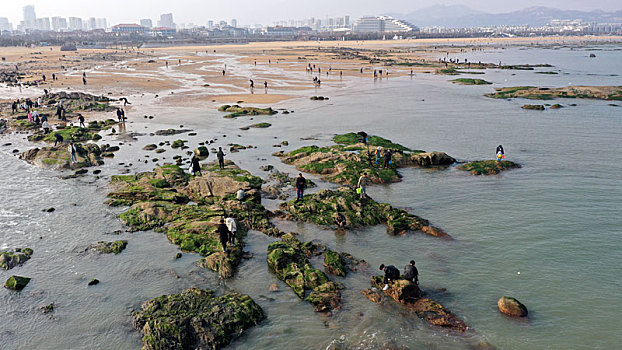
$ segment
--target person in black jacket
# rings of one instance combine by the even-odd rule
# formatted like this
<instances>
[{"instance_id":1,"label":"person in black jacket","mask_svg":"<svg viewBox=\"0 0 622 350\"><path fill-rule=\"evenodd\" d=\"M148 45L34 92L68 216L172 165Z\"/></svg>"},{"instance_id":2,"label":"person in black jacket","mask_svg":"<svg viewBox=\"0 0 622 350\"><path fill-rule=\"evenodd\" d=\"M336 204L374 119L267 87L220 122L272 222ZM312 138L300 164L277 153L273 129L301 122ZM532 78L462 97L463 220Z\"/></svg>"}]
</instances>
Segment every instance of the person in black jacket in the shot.
<instances>
[{"instance_id":1,"label":"person in black jacket","mask_svg":"<svg viewBox=\"0 0 622 350\"><path fill-rule=\"evenodd\" d=\"M405 266L404 273L404 279L408 280L416 284L417 285L419 284L418 275L418 271L416 267L415 266L415 261L411 260L409 264Z\"/></svg>"},{"instance_id":2,"label":"person in black jacket","mask_svg":"<svg viewBox=\"0 0 622 350\"><path fill-rule=\"evenodd\" d=\"M221 219L216 231L219 235L219 237L223 250L226 254L228 254L227 247L227 242L229 241L229 237L230 233L225 223L224 219Z\"/></svg>"},{"instance_id":3,"label":"person in black jacket","mask_svg":"<svg viewBox=\"0 0 622 350\"><path fill-rule=\"evenodd\" d=\"M383 282L385 284L383 290L388 290L389 288L388 282L396 280L399 279L400 275L399 271L395 266L391 265L386 266L383 264L380 265L380 270L385 272L385 274Z\"/></svg>"},{"instance_id":4,"label":"person in black jacket","mask_svg":"<svg viewBox=\"0 0 622 350\"><path fill-rule=\"evenodd\" d=\"M296 184L295 184L297 192L297 200L295 201L299 201L303 199L304 191L305 188L307 183L305 178L303 177L301 173L299 173L299 175L296 180Z\"/></svg>"}]
</instances>

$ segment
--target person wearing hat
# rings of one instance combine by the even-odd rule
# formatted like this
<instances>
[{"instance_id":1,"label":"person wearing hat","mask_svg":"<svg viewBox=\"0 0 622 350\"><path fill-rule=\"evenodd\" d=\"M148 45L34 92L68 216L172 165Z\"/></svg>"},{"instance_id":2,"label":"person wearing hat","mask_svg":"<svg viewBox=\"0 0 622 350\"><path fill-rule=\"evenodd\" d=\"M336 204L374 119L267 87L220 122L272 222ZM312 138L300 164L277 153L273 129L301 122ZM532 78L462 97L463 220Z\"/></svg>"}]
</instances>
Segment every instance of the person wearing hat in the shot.
<instances>
[{"instance_id":1,"label":"person wearing hat","mask_svg":"<svg viewBox=\"0 0 622 350\"><path fill-rule=\"evenodd\" d=\"M382 147L378 146L375 152L375 159L376 165L378 165L382 157L381 152L381 148Z\"/></svg>"},{"instance_id":2,"label":"person wearing hat","mask_svg":"<svg viewBox=\"0 0 622 350\"><path fill-rule=\"evenodd\" d=\"M409 281L414 283L417 285L419 284L418 275L418 271L416 267L415 266L415 261L411 260L409 264L405 266L404 273L404 279L409 280Z\"/></svg>"},{"instance_id":3,"label":"person wearing hat","mask_svg":"<svg viewBox=\"0 0 622 350\"><path fill-rule=\"evenodd\" d=\"M391 265L386 266L383 264L381 264L379 269L385 272L385 274L383 282L385 284L383 288L385 291L389 289L389 282L392 281L399 279L400 275L399 271L395 266Z\"/></svg>"}]
</instances>

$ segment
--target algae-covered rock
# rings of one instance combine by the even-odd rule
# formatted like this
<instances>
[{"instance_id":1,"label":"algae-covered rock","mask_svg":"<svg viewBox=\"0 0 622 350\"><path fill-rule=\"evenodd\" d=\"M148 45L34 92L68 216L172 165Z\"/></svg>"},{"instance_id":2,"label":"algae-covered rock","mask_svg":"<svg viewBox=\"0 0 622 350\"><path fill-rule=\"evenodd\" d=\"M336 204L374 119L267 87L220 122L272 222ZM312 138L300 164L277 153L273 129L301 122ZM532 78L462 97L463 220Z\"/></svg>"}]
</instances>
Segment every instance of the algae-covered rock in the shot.
<instances>
[{"instance_id":1,"label":"algae-covered rock","mask_svg":"<svg viewBox=\"0 0 622 350\"><path fill-rule=\"evenodd\" d=\"M31 278L13 275L4 283L4 287L11 290L20 291L25 288L25 286L30 282Z\"/></svg>"},{"instance_id":2,"label":"algae-covered rock","mask_svg":"<svg viewBox=\"0 0 622 350\"><path fill-rule=\"evenodd\" d=\"M409 303L413 302L421 297L422 293L420 289L416 284L407 280L399 279L394 281L390 281L388 290L383 292L388 295L395 300L401 303ZM383 278L382 276L371 276L371 286L381 289L384 287Z\"/></svg>"},{"instance_id":3,"label":"algae-covered rock","mask_svg":"<svg viewBox=\"0 0 622 350\"><path fill-rule=\"evenodd\" d=\"M373 183L387 183L400 181L400 175L396 169L403 167L441 165L453 164L454 159L441 152L435 152L428 154L419 150L412 150L404 146L378 136L368 135L364 144L362 137L356 133L348 133L334 136L333 140L337 145L325 147L311 146L306 146L287 153L281 152L273 154L287 164L295 165L298 170L310 173L322 175L325 179L342 184L356 186L359 178L364 172L368 174L369 181ZM384 155L388 150L392 152L390 166L386 168L383 167ZM380 158L376 158L375 151L380 147ZM424 155L416 157L419 153Z\"/></svg>"},{"instance_id":4,"label":"algae-covered rock","mask_svg":"<svg viewBox=\"0 0 622 350\"><path fill-rule=\"evenodd\" d=\"M112 176L111 181L115 189L109 193L108 205L125 205L131 207L119 216L124 223L129 226L131 231L137 231L153 229L166 234L171 243L178 245L183 252L195 252L205 257L199 265L214 270L227 279L232 276L241 259L245 236L249 229L259 230L269 235L279 235L280 231L270 222L271 213L260 204L260 193L262 180L239 168L231 162L227 162L225 169L219 169L218 165L211 163L204 167L202 175L192 177L175 165L167 165L155 168L154 171L131 175ZM223 252L216 229L221 219L231 216L237 222L236 247L230 245L228 257ZM236 199L237 190L242 190L246 193L242 202Z\"/></svg>"},{"instance_id":5,"label":"algae-covered rock","mask_svg":"<svg viewBox=\"0 0 622 350\"><path fill-rule=\"evenodd\" d=\"M521 168L520 164L509 161L484 160L486 161L475 161L464 164L459 166L458 169L468 171L474 175L495 175L503 171L515 168Z\"/></svg>"},{"instance_id":6,"label":"algae-covered rock","mask_svg":"<svg viewBox=\"0 0 622 350\"><path fill-rule=\"evenodd\" d=\"M19 158L41 168L62 170L63 169L77 169L101 165L105 162L101 159L102 153L98 145L90 143L86 144L75 143L76 154L77 162L72 162L70 153L67 145L62 145L55 147L34 148L20 154Z\"/></svg>"},{"instance_id":7,"label":"algae-covered rock","mask_svg":"<svg viewBox=\"0 0 622 350\"><path fill-rule=\"evenodd\" d=\"M622 86L569 86L557 88L548 88L528 86L511 87L499 88L493 93L484 95L493 98L521 98L541 100L549 100L557 98L574 98L589 99L612 100L622 100Z\"/></svg>"},{"instance_id":8,"label":"algae-covered rock","mask_svg":"<svg viewBox=\"0 0 622 350\"><path fill-rule=\"evenodd\" d=\"M305 291L311 291L306 299L316 307L316 311L328 311L340 308L341 304L341 295L340 291L343 287L332 282L322 271L312 268L307 257L315 252L317 248L310 242L302 242L290 234L283 236L282 241L273 242L268 247L268 254L267 259L268 265L278 278L291 287L298 297L305 298Z\"/></svg>"},{"instance_id":9,"label":"algae-covered rock","mask_svg":"<svg viewBox=\"0 0 622 350\"><path fill-rule=\"evenodd\" d=\"M528 315L528 311L526 307L520 302L516 299L511 297L504 296L499 299L497 305L500 311L501 312L509 316L516 317L524 317Z\"/></svg>"},{"instance_id":10,"label":"algae-covered rock","mask_svg":"<svg viewBox=\"0 0 622 350\"><path fill-rule=\"evenodd\" d=\"M522 106L522 109L537 110L541 111L545 110L545 106L543 105L538 105L526 104Z\"/></svg>"},{"instance_id":11,"label":"algae-covered rock","mask_svg":"<svg viewBox=\"0 0 622 350\"><path fill-rule=\"evenodd\" d=\"M375 303L382 303L384 300L383 294L376 288L373 289L369 288L370 289L361 290L361 293L367 298L371 301Z\"/></svg>"},{"instance_id":12,"label":"algae-covered rock","mask_svg":"<svg viewBox=\"0 0 622 350\"><path fill-rule=\"evenodd\" d=\"M0 268L7 270L11 269L26 262L26 261L30 259L31 255L33 254L33 250L29 248L19 249L21 248L17 248L11 251L4 251L0 252Z\"/></svg>"},{"instance_id":13,"label":"algae-covered rock","mask_svg":"<svg viewBox=\"0 0 622 350\"><path fill-rule=\"evenodd\" d=\"M333 226L338 213L342 214L350 227L363 227L386 224L388 234L404 234L408 231L417 231L430 224L424 219L400 209L394 208L388 204L376 202L369 198L362 200L354 190L345 187L337 190L323 190L315 194L305 195L302 200L280 203L278 215L288 220L310 222L321 225Z\"/></svg>"},{"instance_id":14,"label":"algae-covered rock","mask_svg":"<svg viewBox=\"0 0 622 350\"><path fill-rule=\"evenodd\" d=\"M455 84L466 85L488 85L492 84L492 83L482 79L464 78L458 78L460 79L455 79L451 81L451 82Z\"/></svg>"},{"instance_id":15,"label":"algae-covered rock","mask_svg":"<svg viewBox=\"0 0 622 350\"><path fill-rule=\"evenodd\" d=\"M88 282L88 286L96 285L100 283L99 279L93 278Z\"/></svg>"},{"instance_id":16,"label":"algae-covered rock","mask_svg":"<svg viewBox=\"0 0 622 350\"><path fill-rule=\"evenodd\" d=\"M226 294L217 298L212 291L195 288L190 288L179 294L164 295L143 303L142 310L134 312L133 325L143 333L142 344L142 349L148 350L167 349L219 349L228 345L233 339L242 334L245 330L258 324L264 317L263 309L248 296L237 293Z\"/></svg>"},{"instance_id":17,"label":"algae-covered rock","mask_svg":"<svg viewBox=\"0 0 622 350\"><path fill-rule=\"evenodd\" d=\"M94 250L102 254L109 254L114 253L115 255L120 253L127 247L128 241L126 240L117 240L113 242L107 242L101 241L91 247Z\"/></svg>"},{"instance_id":18,"label":"algae-covered rock","mask_svg":"<svg viewBox=\"0 0 622 350\"><path fill-rule=\"evenodd\" d=\"M344 260L339 253L331 250L326 250L324 254L324 267L327 274L329 274L344 277L346 276L346 271L345 264Z\"/></svg>"},{"instance_id":19,"label":"algae-covered rock","mask_svg":"<svg viewBox=\"0 0 622 350\"><path fill-rule=\"evenodd\" d=\"M226 115L225 114L224 118L236 118L242 116L269 115L278 114L278 112L269 107L269 108L246 107L242 107L238 105L222 105L218 110L222 112L231 113Z\"/></svg>"}]
</instances>

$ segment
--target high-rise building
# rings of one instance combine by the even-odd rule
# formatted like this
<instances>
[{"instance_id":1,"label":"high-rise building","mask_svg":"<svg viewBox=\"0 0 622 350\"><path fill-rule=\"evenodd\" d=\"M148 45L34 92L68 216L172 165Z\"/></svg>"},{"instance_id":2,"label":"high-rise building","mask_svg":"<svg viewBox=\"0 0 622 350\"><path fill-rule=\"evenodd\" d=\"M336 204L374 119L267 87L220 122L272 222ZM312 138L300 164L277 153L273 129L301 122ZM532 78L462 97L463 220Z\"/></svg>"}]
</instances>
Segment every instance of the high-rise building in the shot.
<instances>
[{"instance_id":1,"label":"high-rise building","mask_svg":"<svg viewBox=\"0 0 622 350\"><path fill-rule=\"evenodd\" d=\"M209 20L208 23L208 29L213 29L214 27L214 22L213 20Z\"/></svg>"},{"instance_id":2,"label":"high-rise building","mask_svg":"<svg viewBox=\"0 0 622 350\"><path fill-rule=\"evenodd\" d=\"M34 6L30 5L23 7L23 11L24 21L23 23L24 29L37 29L37 21Z\"/></svg>"},{"instance_id":3,"label":"high-rise building","mask_svg":"<svg viewBox=\"0 0 622 350\"><path fill-rule=\"evenodd\" d=\"M237 19L232 19L231 22L231 26L235 28L237 27Z\"/></svg>"},{"instance_id":4,"label":"high-rise building","mask_svg":"<svg viewBox=\"0 0 622 350\"><path fill-rule=\"evenodd\" d=\"M43 31L49 31L51 30L50 19L47 17L43 18L38 18L36 19L37 27L36 29Z\"/></svg>"},{"instance_id":5,"label":"high-rise building","mask_svg":"<svg viewBox=\"0 0 622 350\"><path fill-rule=\"evenodd\" d=\"M140 25L148 28L152 28L153 27L153 23L151 19L141 19L140 21Z\"/></svg>"},{"instance_id":6,"label":"high-rise building","mask_svg":"<svg viewBox=\"0 0 622 350\"><path fill-rule=\"evenodd\" d=\"M104 18L96 18L96 27L93 29L106 29L107 27L107 20Z\"/></svg>"},{"instance_id":7,"label":"high-rise building","mask_svg":"<svg viewBox=\"0 0 622 350\"><path fill-rule=\"evenodd\" d=\"M158 22L158 26L160 27L171 28L175 28L176 26L174 22L173 21L173 14L171 13L167 13L169 14L163 14L160 16L160 20Z\"/></svg>"},{"instance_id":8,"label":"high-rise building","mask_svg":"<svg viewBox=\"0 0 622 350\"><path fill-rule=\"evenodd\" d=\"M67 30L67 21L65 18L59 17L52 17L52 29L55 31L63 31Z\"/></svg>"},{"instance_id":9,"label":"high-rise building","mask_svg":"<svg viewBox=\"0 0 622 350\"><path fill-rule=\"evenodd\" d=\"M70 17L68 18L69 24L69 30L74 31L80 31L84 29L83 26L83 22L81 18L74 17Z\"/></svg>"},{"instance_id":10,"label":"high-rise building","mask_svg":"<svg viewBox=\"0 0 622 350\"><path fill-rule=\"evenodd\" d=\"M345 27L349 27L350 25L350 16L344 16L343 19L344 25Z\"/></svg>"},{"instance_id":11,"label":"high-rise building","mask_svg":"<svg viewBox=\"0 0 622 350\"><path fill-rule=\"evenodd\" d=\"M13 27L11 23L9 22L8 18L2 17L0 17L0 31L12 31L13 29Z\"/></svg>"}]
</instances>

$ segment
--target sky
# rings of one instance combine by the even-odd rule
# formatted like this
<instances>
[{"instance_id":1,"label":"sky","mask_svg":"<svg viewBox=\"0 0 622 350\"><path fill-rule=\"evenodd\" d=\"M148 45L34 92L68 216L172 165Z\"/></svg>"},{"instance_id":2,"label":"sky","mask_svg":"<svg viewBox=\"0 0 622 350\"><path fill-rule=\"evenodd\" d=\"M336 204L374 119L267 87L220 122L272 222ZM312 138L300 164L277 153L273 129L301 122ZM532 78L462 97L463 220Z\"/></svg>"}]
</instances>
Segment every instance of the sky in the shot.
<instances>
[{"instance_id":1,"label":"sky","mask_svg":"<svg viewBox=\"0 0 622 350\"><path fill-rule=\"evenodd\" d=\"M494 13L508 12L532 6L544 6L572 10L590 10L599 9L610 11L622 9L621 0L523 0L519 1L501 0L444 0L437 2L425 0L292 0L133 0L0 0L0 17L7 17L15 26L23 19L22 8L27 5L34 5L38 17L104 17L108 19L109 24L128 23L138 23L140 18L150 18L154 20L154 26L161 13L173 12L175 23L192 23L205 26L208 20L226 20L237 19L239 25L250 25L259 24L270 25L279 20L335 17L348 15L353 19L366 15L378 15L384 13L406 13L438 3L447 5L462 4L485 12Z\"/></svg>"}]
</instances>

